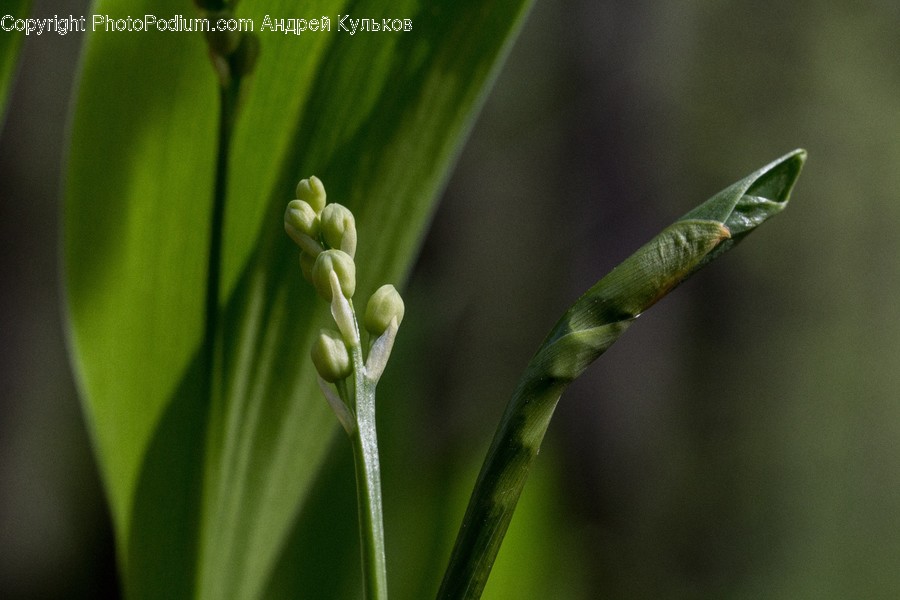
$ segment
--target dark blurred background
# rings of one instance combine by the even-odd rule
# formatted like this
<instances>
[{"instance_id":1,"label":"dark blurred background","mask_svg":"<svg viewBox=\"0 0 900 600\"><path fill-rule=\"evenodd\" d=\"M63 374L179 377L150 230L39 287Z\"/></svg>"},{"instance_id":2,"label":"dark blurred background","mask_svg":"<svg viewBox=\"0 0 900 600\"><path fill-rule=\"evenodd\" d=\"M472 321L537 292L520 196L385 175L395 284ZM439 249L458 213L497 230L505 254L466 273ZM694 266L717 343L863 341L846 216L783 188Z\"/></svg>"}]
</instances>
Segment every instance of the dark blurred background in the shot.
<instances>
[{"instance_id":1,"label":"dark blurred background","mask_svg":"<svg viewBox=\"0 0 900 600\"><path fill-rule=\"evenodd\" d=\"M382 396L382 440L392 584L399 597L428 597L434 590L408 574L442 562L477 467L517 377L553 322L592 283L668 223L728 184L798 145L810 155L789 209L650 311L564 396L485 596L496 598L891 598L900 596L900 321L896 298L900 290L900 60L900 5L894 0L812 2L539 0L454 172L406 291L408 313ZM81 37L35 36L26 41L0 144L0 598L97 597L116 593L112 535L66 357L60 302L58 244L60 180L68 105ZM41 16L87 13L85 1L44 0L32 11Z\"/></svg>"}]
</instances>

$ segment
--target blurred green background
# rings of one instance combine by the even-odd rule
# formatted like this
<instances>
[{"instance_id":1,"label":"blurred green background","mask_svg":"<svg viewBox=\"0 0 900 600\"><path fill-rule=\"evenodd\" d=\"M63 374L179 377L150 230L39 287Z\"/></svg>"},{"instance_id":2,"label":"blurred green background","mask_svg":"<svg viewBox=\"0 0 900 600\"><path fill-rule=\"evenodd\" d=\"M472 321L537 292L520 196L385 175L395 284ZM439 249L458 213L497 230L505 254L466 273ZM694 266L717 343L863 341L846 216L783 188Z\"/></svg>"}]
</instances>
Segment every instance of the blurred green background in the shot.
<instances>
[{"instance_id":1,"label":"blurred green background","mask_svg":"<svg viewBox=\"0 0 900 600\"><path fill-rule=\"evenodd\" d=\"M900 5L894 0L812 2L539 0L454 172L407 289L407 319L379 397L391 585L398 598L431 597L475 473L516 378L552 323L582 291L665 225L723 187L797 145L811 154L788 210L649 312L564 396L487 591L490 598L892 598L900 596L900 325L895 297L900 293L900 60ZM58 204L68 102L81 38L73 35L27 39L0 146L0 598L114 596L112 535L66 359L59 301ZM337 442L309 513L323 518L303 519L280 569L314 557L325 566L309 576L310 597L352 597L357 583L334 580L337 561L356 561L355 516L347 445ZM33 7L38 16L87 13L84 1L43 1Z\"/></svg>"}]
</instances>

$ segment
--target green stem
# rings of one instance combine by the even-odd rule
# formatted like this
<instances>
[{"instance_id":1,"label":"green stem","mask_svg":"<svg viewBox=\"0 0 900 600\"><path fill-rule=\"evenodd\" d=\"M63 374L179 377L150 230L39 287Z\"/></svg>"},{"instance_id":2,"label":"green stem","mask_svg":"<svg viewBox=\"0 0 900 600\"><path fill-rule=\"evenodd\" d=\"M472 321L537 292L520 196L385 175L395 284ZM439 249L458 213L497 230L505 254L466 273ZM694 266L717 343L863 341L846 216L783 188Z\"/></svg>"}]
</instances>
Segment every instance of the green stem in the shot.
<instances>
[{"instance_id":1,"label":"green stem","mask_svg":"<svg viewBox=\"0 0 900 600\"><path fill-rule=\"evenodd\" d=\"M357 427L351 436L356 475L364 596L365 600L388 600L380 472L375 419L375 385L366 378L361 348L357 346L351 349L355 374L355 412Z\"/></svg>"},{"instance_id":2,"label":"green stem","mask_svg":"<svg viewBox=\"0 0 900 600\"><path fill-rule=\"evenodd\" d=\"M215 364L216 333L219 325L219 306L224 218L226 199L231 136L235 118L237 93L234 86L220 87L218 134L213 199L210 222L210 237L208 253L207 283L205 297L205 318L203 344L203 353L205 368L205 386L210 397L213 386L213 375Z\"/></svg>"}]
</instances>

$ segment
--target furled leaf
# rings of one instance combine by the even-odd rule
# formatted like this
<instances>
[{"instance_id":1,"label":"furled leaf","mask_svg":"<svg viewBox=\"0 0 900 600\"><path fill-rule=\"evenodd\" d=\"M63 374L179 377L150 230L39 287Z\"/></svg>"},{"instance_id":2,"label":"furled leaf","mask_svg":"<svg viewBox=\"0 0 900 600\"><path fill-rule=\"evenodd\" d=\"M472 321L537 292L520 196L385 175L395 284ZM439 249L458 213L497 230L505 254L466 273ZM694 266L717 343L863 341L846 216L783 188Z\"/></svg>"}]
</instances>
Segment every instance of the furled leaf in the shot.
<instances>
[{"instance_id":1,"label":"furled leaf","mask_svg":"<svg viewBox=\"0 0 900 600\"><path fill-rule=\"evenodd\" d=\"M587 291L558 321L531 360L506 409L476 483L438 597L443 600L476 599L480 597L522 491L531 463L535 458L561 394L600 355L611 346L641 313L704 265L731 247L769 218L783 211L807 155L798 149L761 168L711 198L662 231Z\"/></svg>"},{"instance_id":2,"label":"furled leaf","mask_svg":"<svg viewBox=\"0 0 900 600\"><path fill-rule=\"evenodd\" d=\"M260 60L246 91L233 142L224 238L222 356L214 398L203 393L200 349L216 131L216 83L200 33L92 33L87 42L74 119L66 193L64 249L71 349L85 410L111 504L127 593L133 597L259 597L336 427L318 391L308 354L313 335L324 321L324 313L300 278L296 252L283 234L281 213L299 178L314 174L324 180L330 198L353 209L360 234L357 258L361 299L382 283L403 279L448 171L475 112L528 7L529 0L502 0L486 10L480 1L305 2L243 0L236 16L254 19L261 46ZM111 16L190 13L193 8L178 0L99 0L92 12ZM272 19L330 17L332 31L294 35L258 30L268 14ZM350 32L338 30L341 14L354 18L406 18L413 22L410 32Z\"/></svg>"}]
</instances>

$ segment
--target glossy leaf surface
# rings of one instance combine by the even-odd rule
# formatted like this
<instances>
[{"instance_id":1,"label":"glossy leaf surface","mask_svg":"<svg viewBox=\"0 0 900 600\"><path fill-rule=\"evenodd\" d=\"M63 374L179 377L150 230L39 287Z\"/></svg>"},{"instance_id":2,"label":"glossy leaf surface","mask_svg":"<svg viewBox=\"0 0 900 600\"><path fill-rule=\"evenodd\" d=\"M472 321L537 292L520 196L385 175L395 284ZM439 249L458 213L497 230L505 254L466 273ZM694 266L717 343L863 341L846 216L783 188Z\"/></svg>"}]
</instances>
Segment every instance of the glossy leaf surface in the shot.
<instances>
[{"instance_id":1,"label":"glossy leaf surface","mask_svg":"<svg viewBox=\"0 0 900 600\"><path fill-rule=\"evenodd\" d=\"M380 283L403 280L438 194L482 97L527 10L529 1L500 1L487 12L479 2L314 2L304 4L301 16L294 2L243 2L236 16L254 19L261 44L259 64L247 87L232 146L223 261L221 361L214 398L203 395L197 355L201 339L216 129L216 83L200 33L90 34L88 38L75 113L66 190L64 249L71 350L86 413L112 509L127 593L137 597L259 597L330 442L336 424L317 389L308 354L313 335L324 322L324 312L300 277L296 253L283 231L281 213L299 178L315 174L325 182L330 198L353 209L359 229L359 297L366 298ZM183 14L194 10L182 2L100 0L91 11L114 18L137 14ZM267 17L330 17L331 31L291 35L258 29ZM340 15L400 18L412 21L410 32L350 32L339 30Z\"/></svg>"}]
</instances>

